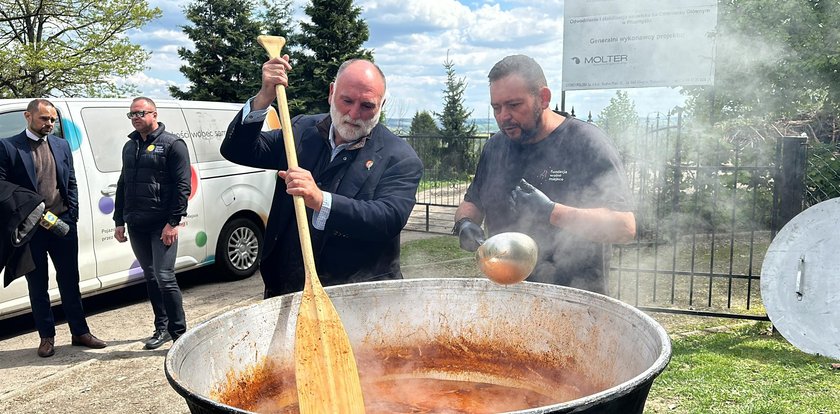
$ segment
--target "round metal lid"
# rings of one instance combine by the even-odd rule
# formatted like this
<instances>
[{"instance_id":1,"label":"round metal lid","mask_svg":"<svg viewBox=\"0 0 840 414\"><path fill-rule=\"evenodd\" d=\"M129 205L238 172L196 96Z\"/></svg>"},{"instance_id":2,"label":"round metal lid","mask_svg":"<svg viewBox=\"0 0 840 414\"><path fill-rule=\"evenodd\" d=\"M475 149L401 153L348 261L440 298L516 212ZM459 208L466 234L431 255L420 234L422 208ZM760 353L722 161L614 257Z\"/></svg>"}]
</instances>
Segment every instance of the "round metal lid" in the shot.
<instances>
[{"instance_id":1,"label":"round metal lid","mask_svg":"<svg viewBox=\"0 0 840 414\"><path fill-rule=\"evenodd\" d=\"M784 226L771 243L765 257L761 272L761 296L768 315L776 328L791 344L804 352L840 359L840 198L835 198L815 205L800 213Z\"/></svg>"}]
</instances>

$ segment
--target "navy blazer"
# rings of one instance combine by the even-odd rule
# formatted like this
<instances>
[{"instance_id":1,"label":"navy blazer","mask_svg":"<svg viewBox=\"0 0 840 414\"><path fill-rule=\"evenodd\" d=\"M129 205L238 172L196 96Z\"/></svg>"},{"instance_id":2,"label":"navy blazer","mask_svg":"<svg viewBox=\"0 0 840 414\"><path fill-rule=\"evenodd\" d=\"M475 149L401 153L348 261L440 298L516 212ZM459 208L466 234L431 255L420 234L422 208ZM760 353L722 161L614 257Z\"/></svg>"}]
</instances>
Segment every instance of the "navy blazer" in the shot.
<instances>
[{"instance_id":1,"label":"navy blazer","mask_svg":"<svg viewBox=\"0 0 840 414\"><path fill-rule=\"evenodd\" d=\"M299 167L310 171L321 189L332 194L331 210L323 232L311 227L311 210L307 209L318 274L325 285L372 280L402 278L399 263L399 236L414 207L417 188L423 172L422 163L410 145L380 124L375 127L362 148L343 151L333 162L329 162L328 130L331 124L328 114L297 116L292 121ZM298 255L289 253L290 249L300 250L299 241L293 245L281 245L284 241L290 244L298 238L292 201L283 182L278 179L267 227L261 268L267 286L276 278L303 278L303 268ZM241 110L228 128L221 150L223 156L233 162L258 168L284 170L288 168L281 130L261 132L262 122L243 124ZM282 274L268 276L266 270ZM270 268L266 269L266 262L270 262Z\"/></svg>"},{"instance_id":2,"label":"navy blazer","mask_svg":"<svg viewBox=\"0 0 840 414\"><path fill-rule=\"evenodd\" d=\"M19 134L8 138L0 139L0 180L5 180L31 190L37 192L37 179L31 151L30 140L24 131ZM68 208L68 214L71 222L78 221L79 210L78 191L73 162L72 153L69 144L66 140L50 134L47 137L49 145L54 157L56 169L58 188L63 201Z\"/></svg>"}]
</instances>

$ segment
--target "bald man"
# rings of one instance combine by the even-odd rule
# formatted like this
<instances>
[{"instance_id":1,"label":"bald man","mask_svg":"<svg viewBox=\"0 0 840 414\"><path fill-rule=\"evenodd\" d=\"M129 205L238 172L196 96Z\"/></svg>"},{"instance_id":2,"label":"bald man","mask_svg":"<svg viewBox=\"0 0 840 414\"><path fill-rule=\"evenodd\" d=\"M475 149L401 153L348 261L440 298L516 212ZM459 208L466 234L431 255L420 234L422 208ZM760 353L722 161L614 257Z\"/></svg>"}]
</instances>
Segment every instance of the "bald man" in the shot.
<instances>
[{"instance_id":1,"label":"bald man","mask_svg":"<svg viewBox=\"0 0 840 414\"><path fill-rule=\"evenodd\" d=\"M423 168L421 161L406 142L378 123L386 90L386 79L378 66L368 60L354 59L342 63L329 89L330 114L300 115L291 120L299 166L289 169L281 130L260 131L268 109L276 98L275 85L289 86L288 74L291 69L287 55L267 61L262 67L262 86L257 95L250 99L228 128L220 150L225 158L241 165L278 170L278 179L265 235L260 270L264 281L266 298L302 290L304 281L304 269L292 197L301 196L305 202L318 276L324 286L348 283L402 278L399 260L399 236L415 204L415 196Z\"/></svg>"}]
</instances>

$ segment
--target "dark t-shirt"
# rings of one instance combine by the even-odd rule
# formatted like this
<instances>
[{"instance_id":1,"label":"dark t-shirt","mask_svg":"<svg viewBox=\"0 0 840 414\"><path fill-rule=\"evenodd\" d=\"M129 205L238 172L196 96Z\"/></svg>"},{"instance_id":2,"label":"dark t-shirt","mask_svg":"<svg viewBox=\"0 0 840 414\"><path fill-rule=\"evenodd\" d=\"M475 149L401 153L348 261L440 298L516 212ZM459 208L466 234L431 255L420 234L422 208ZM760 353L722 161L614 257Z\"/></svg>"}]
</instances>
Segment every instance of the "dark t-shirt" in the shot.
<instances>
[{"instance_id":1,"label":"dark t-shirt","mask_svg":"<svg viewBox=\"0 0 840 414\"><path fill-rule=\"evenodd\" d=\"M527 234L534 238L540 250L537 266L527 280L569 286L606 294L606 278L609 267L609 245L592 242L551 225L548 220L518 215L513 210L509 201L511 189L523 178L548 196L552 201L578 208L607 208L617 211L632 211L633 205L624 170L616 150L604 133L593 125L565 115L567 119L543 141L529 145L521 145L510 140L501 132L494 135L486 144L480 158L475 178L467 190L464 200L474 203L485 215L485 223L490 236L503 232L513 231Z\"/></svg>"}]
</instances>

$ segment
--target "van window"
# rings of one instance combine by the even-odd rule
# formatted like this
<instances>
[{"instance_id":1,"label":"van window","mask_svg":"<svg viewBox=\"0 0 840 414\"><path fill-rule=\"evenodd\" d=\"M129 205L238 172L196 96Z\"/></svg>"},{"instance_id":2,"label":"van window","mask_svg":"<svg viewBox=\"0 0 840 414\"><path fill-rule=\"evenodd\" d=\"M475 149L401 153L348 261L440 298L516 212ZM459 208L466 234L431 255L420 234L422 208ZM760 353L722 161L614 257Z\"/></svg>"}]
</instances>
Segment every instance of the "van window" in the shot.
<instances>
[{"instance_id":1,"label":"van window","mask_svg":"<svg viewBox=\"0 0 840 414\"><path fill-rule=\"evenodd\" d=\"M128 139L128 135L134 131L131 122L125 115L129 111L127 107L88 107L81 110L82 119L93 154L96 167L100 172L116 172L121 171L122 165L121 151ZM157 107L158 121L164 123L166 131L174 133L184 138L191 153L193 152L189 138L182 135L182 131L187 131L186 124L179 108L165 108Z\"/></svg>"},{"instance_id":2,"label":"van window","mask_svg":"<svg viewBox=\"0 0 840 414\"><path fill-rule=\"evenodd\" d=\"M21 110L9 112L0 114L0 138L4 138L13 136L19 134L27 128L27 123L24 114L25 110ZM59 112L59 121L55 123L52 133L54 135L63 138L63 131L61 127L61 115Z\"/></svg>"},{"instance_id":3,"label":"van window","mask_svg":"<svg viewBox=\"0 0 840 414\"><path fill-rule=\"evenodd\" d=\"M26 121L23 114L23 110L19 111L9 112L0 114L0 137L4 138L16 135L24 130L27 126Z\"/></svg>"},{"instance_id":4,"label":"van window","mask_svg":"<svg viewBox=\"0 0 840 414\"><path fill-rule=\"evenodd\" d=\"M229 110L221 109L199 109L183 108L185 118L189 120L189 135L192 139L194 145L196 160L199 162L220 161L224 159L220 153L220 147L226 131L229 124L238 113L238 109Z\"/></svg>"}]
</instances>

